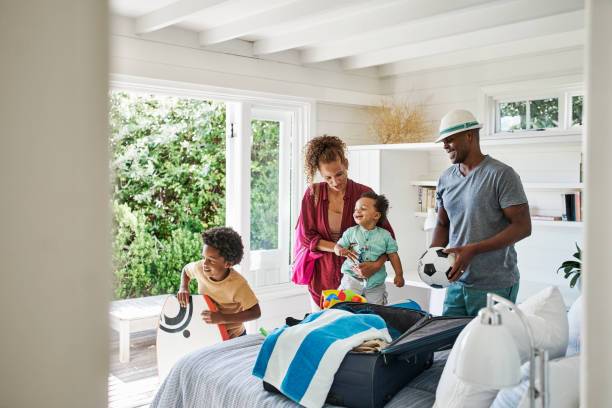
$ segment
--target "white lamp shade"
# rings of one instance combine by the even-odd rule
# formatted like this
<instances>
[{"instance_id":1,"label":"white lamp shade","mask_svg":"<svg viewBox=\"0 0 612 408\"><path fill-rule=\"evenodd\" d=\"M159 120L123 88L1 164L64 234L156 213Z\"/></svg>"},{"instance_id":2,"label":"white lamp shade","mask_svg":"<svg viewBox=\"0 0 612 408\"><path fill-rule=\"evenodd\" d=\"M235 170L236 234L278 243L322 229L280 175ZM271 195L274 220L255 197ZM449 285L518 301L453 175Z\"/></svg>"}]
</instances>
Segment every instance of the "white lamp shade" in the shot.
<instances>
[{"instance_id":1,"label":"white lamp shade","mask_svg":"<svg viewBox=\"0 0 612 408\"><path fill-rule=\"evenodd\" d=\"M510 332L503 325L484 325L476 321L466 327L466 332L462 334L458 340L457 360L454 369L455 375L465 382L490 388L498 389L517 386L520 382L520 369L521 363L518 351Z\"/></svg>"},{"instance_id":2,"label":"white lamp shade","mask_svg":"<svg viewBox=\"0 0 612 408\"><path fill-rule=\"evenodd\" d=\"M429 208L427 212L427 216L424 222L424 229L425 231L429 231L434 229L437 222L437 219L435 211L433 208Z\"/></svg>"}]
</instances>

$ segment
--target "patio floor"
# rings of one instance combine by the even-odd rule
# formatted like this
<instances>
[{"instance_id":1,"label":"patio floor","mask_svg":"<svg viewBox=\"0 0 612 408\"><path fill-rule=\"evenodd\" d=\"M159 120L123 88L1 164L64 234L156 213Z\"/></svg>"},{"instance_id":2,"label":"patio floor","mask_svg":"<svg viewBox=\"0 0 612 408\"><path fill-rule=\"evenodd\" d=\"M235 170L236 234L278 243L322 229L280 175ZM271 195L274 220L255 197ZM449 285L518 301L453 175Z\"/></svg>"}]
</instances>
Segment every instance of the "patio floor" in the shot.
<instances>
[{"instance_id":1,"label":"patio floor","mask_svg":"<svg viewBox=\"0 0 612 408\"><path fill-rule=\"evenodd\" d=\"M114 332L110 344L110 371L108 381L108 408L132 408L149 407L159 386L158 381L156 359L155 338L156 332L152 330L138 333L133 332L130 351L130 361L126 363L119 363L119 346L118 337Z\"/></svg>"}]
</instances>

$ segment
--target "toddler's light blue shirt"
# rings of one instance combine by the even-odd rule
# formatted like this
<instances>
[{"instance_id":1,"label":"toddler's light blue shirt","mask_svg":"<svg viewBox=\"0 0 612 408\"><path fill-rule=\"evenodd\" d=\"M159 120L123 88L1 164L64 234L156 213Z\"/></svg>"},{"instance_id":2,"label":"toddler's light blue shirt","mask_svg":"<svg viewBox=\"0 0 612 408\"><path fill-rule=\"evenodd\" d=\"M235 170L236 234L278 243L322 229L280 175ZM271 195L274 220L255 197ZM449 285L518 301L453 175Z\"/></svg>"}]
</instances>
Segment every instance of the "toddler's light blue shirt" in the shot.
<instances>
[{"instance_id":1,"label":"toddler's light blue shirt","mask_svg":"<svg viewBox=\"0 0 612 408\"><path fill-rule=\"evenodd\" d=\"M390 254L398 251L398 247L390 232L383 228L377 227L371 230L367 230L359 225L347 228L337 243L344 248L351 249L355 252L360 254L360 262L371 262L375 261L383 254ZM367 289L383 284L387 275L384 264L381 269L367 279ZM342 273L349 274L356 277L350 268L354 263L347 258L343 264L341 269Z\"/></svg>"}]
</instances>

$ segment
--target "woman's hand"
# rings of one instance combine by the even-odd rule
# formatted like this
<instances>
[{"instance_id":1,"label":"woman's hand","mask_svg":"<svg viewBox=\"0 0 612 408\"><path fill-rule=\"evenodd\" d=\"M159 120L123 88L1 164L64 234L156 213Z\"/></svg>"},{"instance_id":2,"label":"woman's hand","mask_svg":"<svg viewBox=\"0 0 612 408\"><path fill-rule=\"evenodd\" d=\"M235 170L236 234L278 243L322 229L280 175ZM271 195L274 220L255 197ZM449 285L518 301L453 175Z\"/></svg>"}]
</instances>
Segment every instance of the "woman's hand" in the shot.
<instances>
[{"instance_id":1,"label":"woman's hand","mask_svg":"<svg viewBox=\"0 0 612 408\"><path fill-rule=\"evenodd\" d=\"M385 263L388 259L388 254L382 254L376 261L372 262L363 262L352 266L352 271L360 278L368 278L381 269Z\"/></svg>"},{"instance_id":2,"label":"woman's hand","mask_svg":"<svg viewBox=\"0 0 612 408\"><path fill-rule=\"evenodd\" d=\"M334 253L339 256L348 258L350 260L355 263L357 263L359 258L358 254L353 251L354 250L344 248L338 244L336 244L334 248Z\"/></svg>"},{"instance_id":3,"label":"woman's hand","mask_svg":"<svg viewBox=\"0 0 612 408\"><path fill-rule=\"evenodd\" d=\"M377 262L363 262L351 266L352 271L360 278L368 278L378 271L380 268Z\"/></svg>"}]
</instances>

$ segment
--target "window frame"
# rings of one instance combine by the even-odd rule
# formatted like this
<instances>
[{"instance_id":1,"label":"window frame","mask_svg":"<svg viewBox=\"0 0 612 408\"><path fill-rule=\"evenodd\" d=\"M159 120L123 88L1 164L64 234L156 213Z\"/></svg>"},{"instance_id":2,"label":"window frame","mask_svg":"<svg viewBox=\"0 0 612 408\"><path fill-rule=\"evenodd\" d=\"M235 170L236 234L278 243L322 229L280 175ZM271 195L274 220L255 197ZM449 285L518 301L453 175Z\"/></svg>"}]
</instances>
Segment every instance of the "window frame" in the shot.
<instances>
[{"instance_id":1,"label":"window frame","mask_svg":"<svg viewBox=\"0 0 612 408\"><path fill-rule=\"evenodd\" d=\"M265 268L276 268L278 272L275 280L279 283L289 282L290 278L289 270L290 266L290 228L291 222L290 217L291 193L290 189L291 183L290 177L291 171L291 136L294 132L293 125L296 121L294 113L283 109L277 109L254 107L251 111L251 121L256 120L278 122L280 127L279 132L279 180L278 233L278 248L271 250L251 250L251 270L261 270ZM255 287L267 286L259 284L256 279ZM260 276L260 274L256 274L256 278Z\"/></svg>"},{"instance_id":2,"label":"window frame","mask_svg":"<svg viewBox=\"0 0 612 408\"><path fill-rule=\"evenodd\" d=\"M563 103L564 95L556 93L554 94L548 94L545 96L538 96L532 95L529 97L516 97L500 98L495 100L495 133L519 133L527 131L536 131L540 132L548 130L558 130L563 128L562 124L566 122L565 118L566 112L565 104ZM513 131L500 131L501 126L500 105L505 103L524 102L526 103L526 122L527 126L531 125L530 102L545 99L557 99L558 119L558 126L549 128L545 128L542 130L538 130L530 128Z\"/></svg>"},{"instance_id":3,"label":"window frame","mask_svg":"<svg viewBox=\"0 0 612 408\"><path fill-rule=\"evenodd\" d=\"M525 138L531 137L575 135L582 133L582 126L571 126L571 100L573 96L584 95L584 88L576 76L538 81L531 81L485 87L481 87L479 100L480 112L484 122L483 131L480 136L484 139ZM528 124L531 119L529 113L529 101L558 98L558 109L559 115L557 127L553 128L517 130L513 131L500 131L500 112L499 103L522 102L527 102L526 112Z\"/></svg>"},{"instance_id":4,"label":"window frame","mask_svg":"<svg viewBox=\"0 0 612 408\"><path fill-rule=\"evenodd\" d=\"M146 93L212 100L226 104L226 140L231 139L232 131L239 132L238 126L232 126L232 121L237 119L247 124L242 131L249 139L249 143L241 145L241 157L248 159L248 166L240 165L239 176L231 183L239 185L239 189L229 188L226 182L226 202L229 196L233 202L250 203L250 154L244 155L252 137L250 130L251 117L260 119L259 114L267 112L263 117L274 117L274 111L279 115L283 112L291 117L291 145L286 151L291 168L289 186L284 183L289 192L290 204L282 210L289 213L289 227L295 226L300 211L302 195L306 187L305 178L302 171L303 165L302 149L312 137L316 124L316 102L312 99L279 95L253 91L214 87L205 85L116 74L111 74L109 80L109 89L137 93ZM251 257L259 265L267 264L269 260L265 253L258 254L250 252L250 204L245 211L244 205L239 211L230 211L226 204L226 225L234 228L243 238L245 253L239 269L254 288L264 288L285 287L290 279L290 254L293 249L292 228L282 237L288 245L282 249L287 252L287 265L280 268L276 283L258 287L256 270L251 269ZM230 143L226 143L230 152ZM249 182L243 182L247 176ZM238 164L235 160L233 166Z\"/></svg>"},{"instance_id":5,"label":"window frame","mask_svg":"<svg viewBox=\"0 0 612 408\"><path fill-rule=\"evenodd\" d=\"M576 96L583 96L583 112L584 110L584 95L585 97L584 91L575 90L566 92L566 101L565 105L566 117L566 129L582 129L584 125L584 119L582 124L574 126L572 124L572 119L573 105L572 99ZM584 118L584 114L583 116L583 120Z\"/></svg>"}]
</instances>

